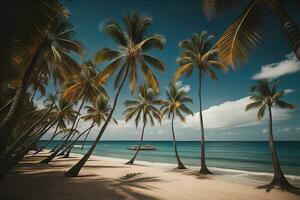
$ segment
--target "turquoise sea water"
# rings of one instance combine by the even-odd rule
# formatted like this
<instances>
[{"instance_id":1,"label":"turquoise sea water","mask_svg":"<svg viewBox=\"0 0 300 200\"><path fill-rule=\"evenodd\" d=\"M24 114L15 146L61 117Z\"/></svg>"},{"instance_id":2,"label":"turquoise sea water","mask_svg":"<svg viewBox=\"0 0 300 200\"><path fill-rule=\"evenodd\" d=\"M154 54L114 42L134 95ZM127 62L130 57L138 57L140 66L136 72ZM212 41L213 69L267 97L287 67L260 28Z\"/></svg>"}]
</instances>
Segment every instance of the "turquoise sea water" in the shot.
<instances>
[{"instance_id":1,"label":"turquoise sea water","mask_svg":"<svg viewBox=\"0 0 300 200\"><path fill-rule=\"evenodd\" d=\"M268 142L231 142L209 141L206 144L206 153L207 165L211 167L224 169L241 170L253 172L271 172L273 171ZM300 142L277 142L276 145L282 168L286 174L300 176ZM145 144L153 145L157 149L152 151L141 151L136 160L139 160L160 163L177 163L174 156L173 145L171 141L145 141ZM94 155L126 159L130 159L134 153L134 151L128 149L128 148L139 143L135 141L101 141L97 146ZM191 166L200 166L200 142L194 141L177 141L180 156L184 164ZM74 147L72 152L77 153L84 154L88 149L92 145L93 141L88 141L83 151L80 150L82 142L78 142ZM58 141L53 141L48 147L49 149L55 145ZM45 143L45 141L41 141L40 144Z\"/></svg>"}]
</instances>

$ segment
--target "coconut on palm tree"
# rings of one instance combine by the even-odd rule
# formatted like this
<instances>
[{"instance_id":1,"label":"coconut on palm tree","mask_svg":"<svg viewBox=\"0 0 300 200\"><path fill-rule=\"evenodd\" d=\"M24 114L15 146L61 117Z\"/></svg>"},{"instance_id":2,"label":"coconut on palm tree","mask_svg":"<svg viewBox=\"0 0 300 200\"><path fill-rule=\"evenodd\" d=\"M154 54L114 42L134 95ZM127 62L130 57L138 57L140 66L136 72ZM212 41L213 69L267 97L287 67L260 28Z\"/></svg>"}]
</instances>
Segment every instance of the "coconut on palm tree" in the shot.
<instances>
[{"instance_id":1,"label":"coconut on palm tree","mask_svg":"<svg viewBox=\"0 0 300 200\"><path fill-rule=\"evenodd\" d=\"M178 80L181 76L185 74L189 77L196 69L198 73L198 79L199 83L198 87L199 107L199 113L201 136L201 166L200 173L205 174L209 174L212 173L208 170L205 159L205 140L203 120L202 111L202 80L206 74L213 80L217 80L217 76L213 68L225 70L226 68L222 63L218 61L217 55L218 51L216 48L212 47L211 42L214 37L213 35L208 35L206 31L202 31L201 33L192 35L191 39L180 41L179 45L182 51L180 55L177 60L179 67L174 75L174 81Z\"/></svg>"},{"instance_id":2,"label":"coconut on palm tree","mask_svg":"<svg viewBox=\"0 0 300 200\"><path fill-rule=\"evenodd\" d=\"M116 107L119 95L126 79L128 79L131 91L135 90L138 82L137 78L138 74L138 69L140 69L144 75L144 78L148 84L154 91L158 91L159 85L157 80L152 71L152 67L157 69L160 71L165 71L165 66L157 58L153 57L147 53L149 50L158 49L162 49L164 45L164 40L162 36L157 34L151 35L146 33L149 27L152 23L151 18L146 17L135 14L124 16L125 26L123 29L116 21L109 21L104 24L103 28L103 32L109 35L117 44L119 48L118 49L104 48L99 51L95 56L95 61L99 64L109 60L109 63L98 78L98 82L102 82L106 80L117 71L118 71L114 84L116 89L116 92L110 113L99 132L94 144L79 162L75 165L67 172L66 171L65 176L77 176L80 170L89 158L103 134L109 122Z\"/></svg>"},{"instance_id":3,"label":"coconut on palm tree","mask_svg":"<svg viewBox=\"0 0 300 200\"><path fill-rule=\"evenodd\" d=\"M126 108L123 113L124 119L125 117L125 122L127 122L133 118L134 118L136 128L139 128L138 127L141 121L143 125L141 135L140 142L136 151L133 157L125 164L133 164L139 152L142 145L144 136L145 128L148 122L150 122L150 125L153 126L155 125L155 120L159 121L160 123L161 119L160 112L155 106L159 105L161 104L161 100L157 99L158 94L153 91L148 85L145 84L141 86L140 85L137 100L126 100L124 103Z\"/></svg>"},{"instance_id":4,"label":"coconut on palm tree","mask_svg":"<svg viewBox=\"0 0 300 200\"><path fill-rule=\"evenodd\" d=\"M166 91L166 93L167 99L163 101L162 102L161 112L162 116L167 115L168 118L171 119L171 126L173 142L174 150L177 161L177 168L180 169L186 169L186 168L182 162L181 162L179 154L177 150L176 137L175 138L174 124L174 120L176 115L180 120L180 121L185 122L185 119L184 114L188 114L193 115L193 113L186 105L186 103L192 103L192 98L188 97L187 92L183 86L178 82L170 82L169 87Z\"/></svg>"},{"instance_id":5,"label":"coconut on palm tree","mask_svg":"<svg viewBox=\"0 0 300 200\"><path fill-rule=\"evenodd\" d=\"M261 39L263 30L266 25L264 18L266 17L266 9L270 9L278 18L281 26L298 60L300 60L300 33L299 29L293 21L285 8L286 5L291 5L299 8L299 1L269 0L247 0L242 1L212 0L202 0L202 6L204 11L209 19L220 16L225 13L234 12L239 9L241 13L230 25L223 34L217 43L217 46L219 50L219 57L225 65L231 64L234 68L246 61L250 50L255 48Z\"/></svg>"},{"instance_id":6,"label":"coconut on palm tree","mask_svg":"<svg viewBox=\"0 0 300 200\"><path fill-rule=\"evenodd\" d=\"M269 145L271 153L274 171L273 181L266 187L270 189L274 186L279 186L283 188L290 187L291 186L285 177L280 165L280 162L277 153L273 136L273 121L272 108L277 107L283 109L294 109L295 106L282 100L284 96L284 91L277 91L277 85L278 81L275 81L271 86L267 80L260 81L260 82L251 88L252 96L251 94L250 98L253 102L246 106L246 111L253 109L258 109L257 118L259 120L263 118L266 112L268 113L269 117Z\"/></svg>"}]
</instances>

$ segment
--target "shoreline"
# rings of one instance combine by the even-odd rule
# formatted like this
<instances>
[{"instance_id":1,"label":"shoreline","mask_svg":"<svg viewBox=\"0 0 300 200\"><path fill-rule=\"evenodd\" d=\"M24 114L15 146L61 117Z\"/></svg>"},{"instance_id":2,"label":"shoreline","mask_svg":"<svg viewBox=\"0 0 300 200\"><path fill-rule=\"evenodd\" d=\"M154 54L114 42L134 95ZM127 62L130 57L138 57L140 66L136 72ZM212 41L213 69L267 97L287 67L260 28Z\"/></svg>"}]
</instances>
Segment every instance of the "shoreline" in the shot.
<instances>
[{"instance_id":1,"label":"shoreline","mask_svg":"<svg viewBox=\"0 0 300 200\"><path fill-rule=\"evenodd\" d=\"M262 200L272 199L277 200L283 199L288 200L299 200L300 195L276 189L272 189L269 193L264 189L258 189L263 184L255 183L249 183L245 181L236 179L228 179L229 176L216 174L207 176L199 175L197 170L190 169L182 170L174 169L174 165L153 165L149 166L149 163L142 161L137 161L135 165L124 165L124 159L95 156L94 154L82 169L78 177L70 178L64 177L62 174L75 164L81 158L82 154L71 153L70 158L56 158L49 164L38 164L39 161L50 154L44 151L36 155L29 154L19 163L17 167L0 182L0 195L4 200L9 199L37 200L41 199L48 200L58 200L62 199L79 200L86 199L90 200L107 199L147 199L151 200L162 199L200 199L213 200L217 199L226 200L251 200L255 199Z\"/></svg>"},{"instance_id":2,"label":"shoreline","mask_svg":"<svg viewBox=\"0 0 300 200\"><path fill-rule=\"evenodd\" d=\"M211 171L216 175L222 176L230 181L237 181L246 182L252 185L255 184L265 184L271 181L273 177L273 173L267 172L254 171L250 171L238 169L227 168L211 167L208 166ZM154 162L152 161L138 160L138 157L135 161L135 163L141 165L149 167L155 167L155 168L168 170L175 169L177 165L173 163ZM128 160L129 159L97 155L93 155L90 157L94 157L107 160L110 161L114 161L119 162L125 164ZM300 176L296 175L285 174L286 178L293 184L299 188L300 188ZM191 165L185 165L188 169L193 171L197 171L201 168L199 166ZM71 153L76 156L80 157L84 155L84 154L79 153L75 152L77 153ZM50 149L44 149L48 151Z\"/></svg>"}]
</instances>

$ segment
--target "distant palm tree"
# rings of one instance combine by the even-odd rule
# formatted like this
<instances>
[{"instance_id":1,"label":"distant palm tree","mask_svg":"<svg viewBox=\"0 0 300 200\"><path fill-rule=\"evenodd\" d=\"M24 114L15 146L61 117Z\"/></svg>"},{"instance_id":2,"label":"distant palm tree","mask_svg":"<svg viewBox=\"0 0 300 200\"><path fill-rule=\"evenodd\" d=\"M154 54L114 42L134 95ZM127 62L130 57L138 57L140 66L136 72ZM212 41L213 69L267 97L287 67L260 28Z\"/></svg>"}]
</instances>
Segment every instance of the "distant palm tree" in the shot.
<instances>
[{"instance_id":1,"label":"distant palm tree","mask_svg":"<svg viewBox=\"0 0 300 200\"><path fill-rule=\"evenodd\" d=\"M171 119L171 124L173 141L174 149L177 161L178 167L176 168L181 169L187 169L181 161L177 150L177 148L175 135L174 128L174 120L175 116L179 117L179 119L183 122L185 122L185 118L183 114L183 113L193 115L193 112L184 104L188 103L192 103L192 99L187 95L187 91L178 83L173 82L169 84L169 87L167 91L166 89L166 94L167 98L166 100L162 102L161 112L162 116L167 115L168 118Z\"/></svg>"},{"instance_id":2,"label":"distant palm tree","mask_svg":"<svg viewBox=\"0 0 300 200\"><path fill-rule=\"evenodd\" d=\"M246 106L246 111L257 108L258 110L257 118L259 120L263 118L266 110L268 110L269 118L269 141L270 151L271 151L274 170L274 176L272 182L267 187L271 188L275 185L282 187L290 187L290 185L285 177L281 168L274 142L273 138L272 119L272 107L275 106L284 109L294 109L295 106L282 100L282 98L284 95L284 91L278 91L276 87L278 82L278 81L274 82L272 86L269 85L268 81L264 80L265 81L261 81L256 85L251 88L252 94L250 98L253 102Z\"/></svg>"},{"instance_id":3,"label":"distant palm tree","mask_svg":"<svg viewBox=\"0 0 300 200\"><path fill-rule=\"evenodd\" d=\"M140 143L134 155L131 160L126 163L127 164L133 164L135 159L137 156L139 152L142 145L144 134L145 128L147 124L148 120L153 127L154 125L156 120L160 122L161 118L159 109L158 109L154 106L156 106L161 104L161 100L157 99L158 94L154 92L151 88L145 84L139 87L139 94L137 98L137 100L126 100L124 104L125 104L126 109L124 110L123 115L125 118L125 122L128 122L130 120L134 117L135 117L134 121L137 129L141 120L143 124L142 131L140 141Z\"/></svg>"},{"instance_id":4,"label":"distant palm tree","mask_svg":"<svg viewBox=\"0 0 300 200\"><path fill-rule=\"evenodd\" d=\"M265 26L264 19L266 15L265 9L268 8L278 17L281 27L285 33L288 40L298 60L300 61L300 31L287 12L284 6L289 4L299 9L300 4L298 0L282 1L284 0L249 0L245 1L235 0L202 0L202 6L204 11L209 19L219 16L225 13L236 13L235 10L242 9L241 13L227 29L218 41L217 46L219 50L219 57L225 65L231 64L234 68L238 66L247 59L248 54L251 49L255 48L261 39L261 33Z\"/></svg>"},{"instance_id":5,"label":"distant palm tree","mask_svg":"<svg viewBox=\"0 0 300 200\"><path fill-rule=\"evenodd\" d=\"M111 107L108 101L108 99L100 95L96 100L93 105L94 106L85 106L85 109L87 109L87 114L86 114L80 117L85 121L92 121L92 123L90 127L84 132L78 135L78 136L72 143L68 149L69 149L64 157L68 157L71 151L71 150L78 139L86 132L87 132L87 137L95 125L97 125L99 127L102 123L106 121L107 117L108 117L111 110ZM111 120L112 121L116 124L118 124L117 120L116 119L112 117Z\"/></svg>"},{"instance_id":6,"label":"distant palm tree","mask_svg":"<svg viewBox=\"0 0 300 200\"><path fill-rule=\"evenodd\" d=\"M43 150L58 134L58 130L62 130L67 128L67 127L66 123L70 123L69 122L73 123L76 121L76 117L77 113L69 102L62 98L60 98L57 104L57 105L54 106L53 110L50 114L50 117L56 120L56 127L54 132L52 136L45 145L44 145L37 151L34 153L36 154Z\"/></svg>"},{"instance_id":7,"label":"distant palm tree","mask_svg":"<svg viewBox=\"0 0 300 200\"><path fill-rule=\"evenodd\" d=\"M80 117L79 119L80 112L83 107L84 103L89 102L94 102L99 95L107 96L106 90L102 87L101 83L97 83L95 78L97 74L95 70L95 66L87 65L83 63L80 74L75 74L71 79L65 86L63 97L65 100L76 103L81 99L81 102L77 112L76 117L72 125L69 133L65 140L60 147L56 150L47 158L41 161L41 163L46 164L50 162L59 152L59 151L63 149L68 141L73 135L73 130L76 130L79 123Z\"/></svg>"},{"instance_id":8,"label":"distant palm tree","mask_svg":"<svg viewBox=\"0 0 300 200\"><path fill-rule=\"evenodd\" d=\"M120 92L127 78L129 78L130 87L133 92L137 86L138 65L141 68L145 79L153 90L157 91L159 87L158 82L153 73L150 67L151 66L161 71L165 71L165 66L157 59L145 53L149 50L159 48L157 49L162 49L164 45L164 41L163 37L157 34L153 35L146 34L147 30L151 24L151 19L147 17L143 17L137 14L129 15L124 17L125 24L125 28L123 31L117 22L111 21L106 22L103 28L104 32L113 38L115 42L119 45L119 49L114 50L109 48L101 49L95 56L96 63L101 63L108 60L110 62L105 68L102 73L98 78L98 82L103 82L118 70L119 71L114 83L116 90L116 92L111 111L100 131L96 139L94 144L79 162L75 165L67 172L66 171L65 176L77 176L80 170L84 165L92 153L103 134L115 109Z\"/></svg>"},{"instance_id":9,"label":"distant palm tree","mask_svg":"<svg viewBox=\"0 0 300 200\"><path fill-rule=\"evenodd\" d=\"M199 89L198 93L199 97L199 112L201 132L201 166L200 173L205 174L211 174L206 165L205 158L205 142L203 121L202 110L201 92L202 86L202 78L207 74L212 80L217 80L217 76L213 69L213 67L218 69L225 70L225 66L220 62L219 62L217 58L217 54L218 50L211 46L211 40L215 37L212 35L208 36L206 31L203 31L199 34L193 34L190 40L184 40L179 43L179 45L182 50L180 57L178 57L177 61L180 66L175 73L174 77L175 81L179 79L184 73L188 76L191 75L194 69L198 69L198 76L199 84L198 89Z\"/></svg>"},{"instance_id":10,"label":"distant palm tree","mask_svg":"<svg viewBox=\"0 0 300 200\"><path fill-rule=\"evenodd\" d=\"M25 72L24 72L20 87L16 91L13 102L8 113L5 118L0 124L0 152L6 147L7 139L10 135L16 123L17 119L17 113L22 106L25 98L26 92L30 84L30 80L34 75L38 75L41 71L45 71L45 68L48 69L49 75L51 74L55 81L65 79L79 70L80 68L76 61L70 56L70 53L76 53L82 55L83 51L81 47L79 42L75 41L73 37L74 33L70 24L64 19L59 18L53 21L49 29L50 30L45 31L43 38L36 49L31 61L26 68Z\"/></svg>"}]
</instances>

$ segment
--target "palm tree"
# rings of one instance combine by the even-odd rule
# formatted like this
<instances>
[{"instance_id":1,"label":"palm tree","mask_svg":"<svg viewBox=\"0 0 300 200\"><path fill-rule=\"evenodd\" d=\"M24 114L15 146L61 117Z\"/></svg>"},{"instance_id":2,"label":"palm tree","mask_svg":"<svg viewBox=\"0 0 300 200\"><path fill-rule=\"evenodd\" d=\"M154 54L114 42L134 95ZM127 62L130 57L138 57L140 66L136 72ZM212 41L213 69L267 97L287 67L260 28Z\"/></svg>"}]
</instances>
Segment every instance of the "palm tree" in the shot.
<instances>
[{"instance_id":1,"label":"palm tree","mask_svg":"<svg viewBox=\"0 0 300 200\"><path fill-rule=\"evenodd\" d=\"M209 19L219 16L225 13L229 13L239 8L244 8L241 13L227 29L218 41L217 46L219 50L219 54L220 58L225 65L231 64L234 67L238 67L241 63L246 61L249 51L256 47L261 39L261 34L264 27L263 19L266 17L265 9L268 8L277 16L289 42L298 60L300 60L300 32L295 23L294 23L285 9L285 5L289 4L296 7L299 7L299 1L267 0L229 1L221 0L202 0L202 6L204 11Z\"/></svg>"},{"instance_id":2,"label":"palm tree","mask_svg":"<svg viewBox=\"0 0 300 200\"><path fill-rule=\"evenodd\" d=\"M96 70L96 66L88 65L85 63L83 63L80 74L73 75L69 82L65 86L63 97L66 100L72 102L77 102L81 100L80 106L79 107L73 124L72 125L69 133L65 140L60 147L56 150L47 158L46 158L40 162L44 164L48 164L59 152L59 151L63 149L68 141L73 135L73 130L76 130L79 123L80 117L79 119L80 112L83 107L84 103L89 102L93 102L96 100L97 96L101 95L106 97L107 95L106 90L101 86L102 82L97 83L96 80L97 75Z\"/></svg>"},{"instance_id":3,"label":"palm tree","mask_svg":"<svg viewBox=\"0 0 300 200\"><path fill-rule=\"evenodd\" d=\"M107 79L118 70L119 71L114 83L116 91L110 114L100 130L98 135L94 143L82 159L67 172L66 171L65 176L77 176L80 170L86 162L92 153L103 134L115 109L120 92L127 78L129 78L130 86L131 90L134 91L137 85L137 66L141 67L145 79L148 83L150 87L157 91L159 87L158 82L153 73L150 67L151 66L161 71L165 71L165 66L156 58L145 53L151 49L162 49L164 45L164 40L162 36L156 34L154 35L146 35L147 30L151 24L151 19L147 17L143 17L137 14L128 15L124 17L125 25L124 31L117 22L111 21L106 22L103 28L104 32L113 38L115 42L119 45L119 49L114 50L109 48L102 48L95 56L96 63L101 63L108 60L110 62L105 68L98 78L99 83Z\"/></svg>"},{"instance_id":4,"label":"palm tree","mask_svg":"<svg viewBox=\"0 0 300 200\"><path fill-rule=\"evenodd\" d=\"M26 92L30 84L30 81L33 75L38 75L40 71L48 69L49 75L52 74L55 81L65 79L79 70L80 68L76 61L70 56L70 53L74 53L82 55L83 51L81 47L79 42L75 41L73 36L75 32L71 29L71 25L64 19L58 18L53 21L49 29L50 30L45 31L43 38L36 49L34 54L23 75L20 87L16 91L13 102L8 113L5 118L0 124L0 152L6 147L7 139L10 135L16 123L17 119L17 113L22 105L25 98Z\"/></svg>"},{"instance_id":5,"label":"palm tree","mask_svg":"<svg viewBox=\"0 0 300 200\"><path fill-rule=\"evenodd\" d=\"M92 121L92 123L90 127L85 131L78 136L70 146L70 147L65 156L63 157L68 157L74 145L79 138L86 132L87 132L87 136L91 131L92 129L96 124L98 127L105 121L109 115L111 108L109 104L108 99L101 95L99 96L98 96L93 106L85 106L85 109L87 109L87 114L86 114L80 117L85 121ZM118 124L117 120L116 119L112 117L111 120L112 121L116 124Z\"/></svg>"},{"instance_id":6,"label":"palm tree","mask_svg":"<svg viewBox=\"0 0 300 200\"><path fill-rule=\"evenodd\" d=\"M62 130L67 128L66 122L67 123L73 123L77 120L76 119L77 112L73 110L72 104L69 103L69 102L62 98L60 98L57 104L58 105L55 105L53 110L50 114L51 118L53 118L57 121L55 130L52 136L46 144L37 151L34 153L36 154L43 150L58 134L59 133L58 130Z\"/></svg>"},{"instance_id":7,"label":"palm tree","mask_svg":"<svg viewBox=\"0 0 300 200\"><path fill-rule=\"evenodd\" d=\"M174 128L174 119L176 115L182 122L185 122L185 118L183 114L183 113L193 115L193 112L184 104L188 103L192 103L192 98L188 97L187 92L181 84L173 82L169 84L169 88L166 91L167 100L163 101L162 102L161 112L162 116L167 115L168 118L171 119L171 123L173 142L174 149L177 161L178 166L176 167L179 169L187 169L181 161L177 150L177 148L175 135Z\"/></svg>"},{"instance_id":8,"label":"palm tree","mask_svg":"<svg viewBox=\"0 0 300 200\"><path fill-rule=\"evenodd\" d=\"M46 90L45 85L47 85L48 81L46 76L41 73L37 76L32 78L32 84L31 82L32 86L33 94L32 94L30 102L31 101L32 103L37 91L39 91L40 95L40 97L44 96L46 94Z\"/></svg>"},{"instance_id":9,"label":"palm tree","mask_svg":"<svg viewBox=\"0 0 300 200\"><path fill-rule=\"evenodd\" d=\"M158 94L154 92L151 88L145 84L139 87L139 94L137 98L137 100L128 100L124 103L126 108L123 114L125 118L125 122L128 122L130 120L134 117L136 128L138 128L140 122L142 121L143 125L142 130L140 141L140 143L134 155L131 160L126 163L127 164L133 164L135 159L137 156L139 152L142 145L144 134L145 128L147 124L148 121L150 121L150 125L154 126L156 120L160 122L161 121L160 112L155 106L161 104L161 101L157 99Z\"/></svg>"},{"instance_id":10,"label":"palm tree","mask_svg":"<svg viewBox=\"0 0 300 200\"><path fill-rule=\"evenodd\" d=\"M199 113L201 132L201 165L200 174L211 174L206 165L205 156L205 141L203 120L202 111L201 91L202 89L202 78L207 74L212 80L217 80L216 72L213 70L213 66L218 69L225 70L225 66L217 60L217 49L210 46L211 40L215 37L212 35L207 35L207 31L203 31L199 34L193 34L190 40L184 40L179 43L179 45L182 50L180 57L178 57L177 61L180 66L175 73L174 78L175 81L184 74L188 76L192 74L194 68L198 69L198 74L199 84L198 88L199 102Z\"/></svg>"},{"instance_id":11,"label":"palm tree","mask_svg":"<svg viewBox=\"0 0 300 200\"><path fill-rule=\"evenodd\" d=\"M262 80L264 81L259 81L257 85L253 86L251 89L252 94L250 98L253 102L247 105L245 110L248 111L248 110L257 108L258 110L257 118L260 120L264 117L266 110L268 110L269 118L269 145L272 157L274 172L274 176L272 182L266 187L271 188L275 185L285 188L286 187L291 187L284 175L280 165L279 158L278 158L273 137L272 120L272 107L275 106L284 109L294 109L295 106L282 100L284 96L284 91L278 91L276 87L277 87L278 81L276 81L270 86L268 80Z\"/></svg>"}]
</instances>

